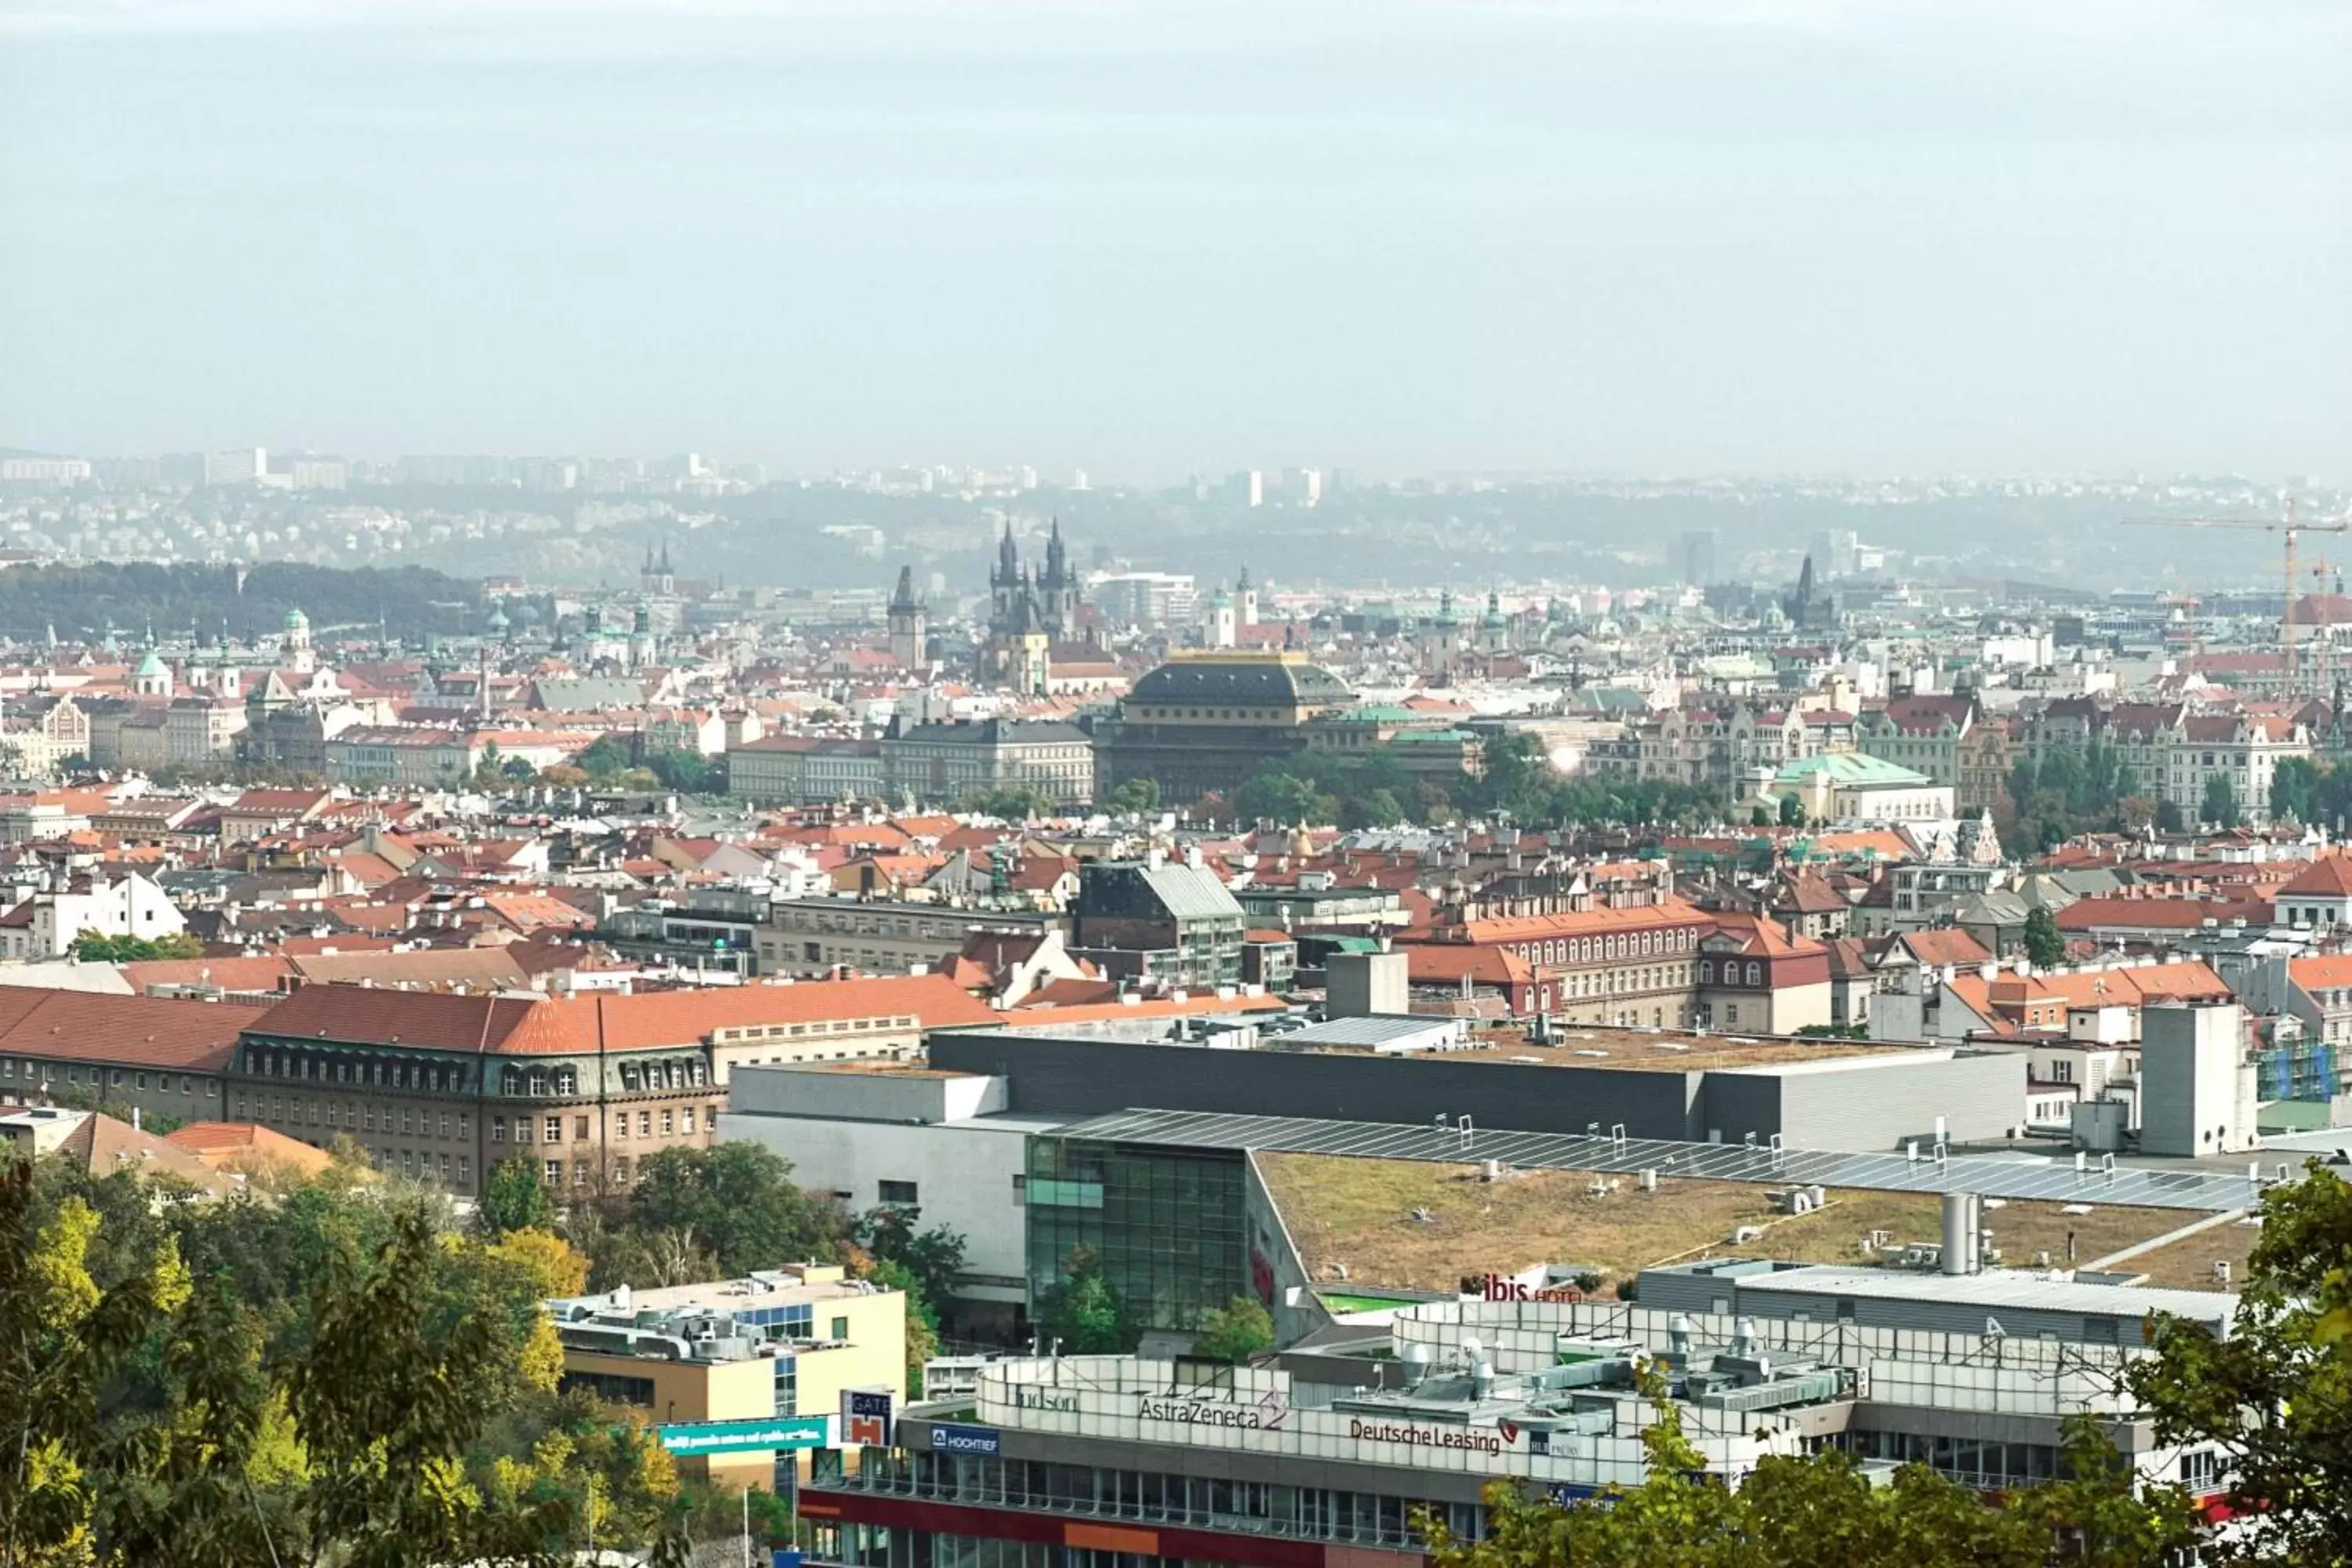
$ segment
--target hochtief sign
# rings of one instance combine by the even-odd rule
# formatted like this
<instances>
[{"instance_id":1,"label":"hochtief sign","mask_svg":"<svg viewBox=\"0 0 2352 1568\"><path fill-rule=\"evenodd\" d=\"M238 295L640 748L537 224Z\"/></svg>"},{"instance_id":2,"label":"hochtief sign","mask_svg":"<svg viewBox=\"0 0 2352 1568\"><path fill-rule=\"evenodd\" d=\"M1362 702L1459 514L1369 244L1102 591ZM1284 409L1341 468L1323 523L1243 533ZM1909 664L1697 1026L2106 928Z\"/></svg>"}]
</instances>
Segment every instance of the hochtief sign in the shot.
<instances>
[{"instance_id":1,"label":"hochtief sign","mask_svg":"<svg viewBox=\"0 0 2352 1568\"><path fill-rule=\"evenodd\" d=\"M663 1448L676 1455L690 1456L768 1450L834 1447L831 1416L806 1416L668 1424L656 1429Z\"/></svg>"}]
</instances>

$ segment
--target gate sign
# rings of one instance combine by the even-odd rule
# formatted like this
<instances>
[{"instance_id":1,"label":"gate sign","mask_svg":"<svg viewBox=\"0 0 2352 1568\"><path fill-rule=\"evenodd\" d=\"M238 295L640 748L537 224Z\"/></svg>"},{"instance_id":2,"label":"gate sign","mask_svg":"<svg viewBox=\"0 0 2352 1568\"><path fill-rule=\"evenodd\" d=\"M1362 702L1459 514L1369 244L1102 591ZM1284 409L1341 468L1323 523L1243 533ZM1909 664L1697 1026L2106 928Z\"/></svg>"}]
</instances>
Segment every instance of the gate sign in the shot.
<instances>
[{"instance_id":1,"label":"gate sign","mask_svg":"<svg viewBox=\"0 0 2352 1568\"><path fill-rule=\"evenodd\" d=\"M894 1394L889 1390L848 1388L842 1391L839 1426L840 1446L845 1447L861 1446L881 1447L892 1446Z\"/></svg>"},{"instance_id":2,"label":"gate sign","mask_svg":"<svg viewBox=\"0 0 2352 1568\"><path fill-rule=\"evenodd\" d=\"M673 1454L688 1456L765 1450L816 1448L832 1447L832 1417L823 1415L667 1424L656 1429L662 1447Z\"/></svg>"}]
</instances>

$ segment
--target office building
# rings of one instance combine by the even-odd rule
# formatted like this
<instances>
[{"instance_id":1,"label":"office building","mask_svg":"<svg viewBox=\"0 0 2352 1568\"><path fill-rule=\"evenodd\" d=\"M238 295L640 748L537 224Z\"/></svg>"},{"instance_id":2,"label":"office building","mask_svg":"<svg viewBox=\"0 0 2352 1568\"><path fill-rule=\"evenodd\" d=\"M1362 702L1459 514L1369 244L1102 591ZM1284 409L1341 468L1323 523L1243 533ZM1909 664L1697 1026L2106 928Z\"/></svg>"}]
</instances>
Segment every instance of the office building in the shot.
<instances>
[{"instance_id":1,"label":"office building","mask_svg":"<svg viewBox=\"0 0 2352 1568\"><path fill-rule=\"evenodd\" d=\"M1765 1458L1834 1447L1853 1452L1874 1479L1915 1460L1959 1483L1994 1492L2057 1478L2068 1417L2095 1416L2139 1475L2210 1499L2221 1489L2221 1456L2208 1445L2168 1446L2116 1384L2141 1347L2011 1339L1994 1358L1982 1333L1905 1331L1689 1313L1622 1303L1465 1300L1417 1305L1261 1365L1225 1368L1150 1357L1013 1358L980 1366L970 1395L914 1412L899 1425L899 1456L870 1458L855 1477L826 1471L801 1501L823 1559L878 1568L950 1562L1049 1568L1080 1555L1297 1568L1303 1563L1400 1562L1428 1550L1420 1520L1433 1516L1460 1542L1486 1534L1486 1488L1508 1481L1566 1502L1642 1483L1649 1473L1642 1435L1652 1411L1636 1368L1654 1368L1706 1475L1737 1486Z\"/></svg>"},{"instance_id":2,"label":"office building","mask_svg":"<svg viewBox=\"0 0 2352 1568\"><path fill-rule=\"evenodd\" d=\"M801 1264L735 1279L555 1300L546 1303L564 1352L561 1387L644 1410L658 1425L824 1415L836 1411L845 1388L885 1389L900 1404L905 1397L906 1300L902 1292L845 1277L838 1265ZM777 1449L679 1456L678 1468L687 1478L739 1490L752 1485L779 1491Z\"/></svg>"}]
</instances>

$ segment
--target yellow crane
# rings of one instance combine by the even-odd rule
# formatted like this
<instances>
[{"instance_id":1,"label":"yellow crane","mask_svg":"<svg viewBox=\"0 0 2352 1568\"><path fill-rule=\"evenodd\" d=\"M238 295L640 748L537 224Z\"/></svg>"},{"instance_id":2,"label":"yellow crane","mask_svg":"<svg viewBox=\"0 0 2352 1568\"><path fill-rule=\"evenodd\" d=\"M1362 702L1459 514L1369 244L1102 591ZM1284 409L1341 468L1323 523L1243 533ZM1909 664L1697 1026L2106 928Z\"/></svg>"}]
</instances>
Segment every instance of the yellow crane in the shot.
<instances>
[{"instance_id":1,"label":"yellow crane","mask_svg":"<svg viewBox=\"0 0 2352 1568\"><path fill-rule=\"evenodd\" d=\"M2125 525L2258 531L2281 534L2283 542L2284 595L2280 626L2283 690L2291 693L2299 689L2294 606L2297 586L2297 543L2304 533L2352 533L2352 521L2306 521L2296 520L2293 500L2288 500L2283 519L2200 516L2183 518L2147 516L2123 519Z\"/></svg>"}]
</instances>

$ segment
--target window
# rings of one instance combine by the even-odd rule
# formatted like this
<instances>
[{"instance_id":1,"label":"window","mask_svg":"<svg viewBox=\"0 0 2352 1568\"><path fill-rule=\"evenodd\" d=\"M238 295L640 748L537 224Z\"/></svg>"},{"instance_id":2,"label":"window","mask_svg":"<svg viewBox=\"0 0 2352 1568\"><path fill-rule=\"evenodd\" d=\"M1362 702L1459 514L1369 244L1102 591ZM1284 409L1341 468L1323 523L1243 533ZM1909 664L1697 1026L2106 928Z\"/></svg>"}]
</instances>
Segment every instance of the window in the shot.
<instances>
[{"instance_id":1,"label":"window","mask_svg":"<svg viewBox=\"0 0 2352 1568\"><path fill-rule=\"evenodd\" d=\"M846 1342L850 1337L850 1320L846 1317L835 1317L831 1320L829 1338L835 1342Z\"/></svg>"},{"instance_id":2,"label":"window","mask_svg":"<svg viewBox=\"0 0 2352 1568\"><path fill-rule=\"evenodd\" d=\"M637 1114L637 1131L639 1136L644 1137L652 1135L652 1113L648 1110L640 1110Z\"/></svg>"},{"instance_id":3,"label":"window","mask_svg":"<svg viewBox=\"0 0 2352 1568\"><path fill-rule=\"evenodd\" d=\"M587 1141L590 1135L590 1118L584 1115L574 1118L574 1141Z\"/></svg>"},{"instance_id":4,"label":"window","mask_svg":"<svg viewBox=\"0 0 2352 1568\"><path fill-rule=\"evenodd\" d=\"M526 1115L515 1119L515 1142L522 1144L527 1144L532 1142L532 1120Z\"/></svg>"},{"instance_id":5,"label":"window","mask_svg":"<svg viewBox=\"0 0 2352 1568\"><path fill-rule=\"evenodd\" d=\"M780 1355L773 1359L772 1381L773 1414L779 1417L797 1415L797 1370L796 1356Z\"/></svg>"},{"instance_id":6,"label":"window","mask_svg":"<svg viewBox=\"0 0 2352 1568\"><path fill-rule=\"evenodd\" d=\"M918 1193L919 1184L915 1182L884 1180L879 1183L879 1201L886 1205L915 1205L919 1203Z\"/></svg>"},{"instance_id":7,"label":"window","mask_svg":"<svg viewBox=\"0 0 2352 1568\"><path fill-rule=\"evenodd\" d=\"M562 1118L558 1116L545 1117L543 1133L543 1141L550 1143L557 1143L562 1142Z\"/></svg>"},{"instance_id":8,"label":"window","mask_svg":"<svg viewBox=\"0 0 2352 1568\"><path fill-rule=\"evenodd\" d=\"M682 1109L680 1113L681 1121L681 1131L688 1133L693 1133L697 1129L697 1112L694 1107L689 1106Z\"/></svg>"},{"instance_id":9,"label":"window","mask_svg":"<svg viewBox=\"0 0 2352 1568\"><path fill-rule=\"evenodd\" d=\"M665 1109L659 1113L660 1124L660 1131L665 1135L670 1135L674 1131L675 1113L670 1110Z\"/></svg>"},{"instance_id":10,"label":"window","mask_svg":"<svg viewBox=\"0 0 2352 1568\"><path fill-rule=\"evenodd\" d=\"M623 1111L614 1115L613 1122L614 1130L613 1135L615 1140L626 1140L630 1134L630 1117L627 1112Z\"/></svg>"},{"instance_id":11,"label":"window","mask_svg":"<svg viewBox=\"0 0 2352 1568\"><path fill-rule=\"evenodd\" d=\"M490 1131L491 1142L495 1143L504 1143L507 1136L507 1124L505 1116L494 1116Z\"/></svg>"},{"instance_id":12,"label":"window","mask_svg":"<svg viewBox=\"0 0 2352 1568\"><path fill-rule=\"evenodd\" d=\"M544 1163L544 1179L551 1186L560 1185L562 1173L562 1162L559 1160L549 1160Z\"/></svg>"},{"instance_id":13,"label":"window","mask_svg":"<svg viewBox=\"0 0 2352 1568\"><path fill-rule=\"evenodd\" d=\"M456 1162L456 1180L461 1186L469 1184L471 1179L469 1157L459 1155Z\"/></svg>"}]
</instances>

